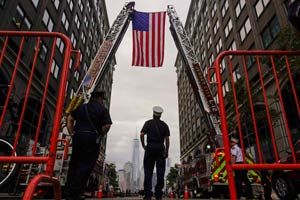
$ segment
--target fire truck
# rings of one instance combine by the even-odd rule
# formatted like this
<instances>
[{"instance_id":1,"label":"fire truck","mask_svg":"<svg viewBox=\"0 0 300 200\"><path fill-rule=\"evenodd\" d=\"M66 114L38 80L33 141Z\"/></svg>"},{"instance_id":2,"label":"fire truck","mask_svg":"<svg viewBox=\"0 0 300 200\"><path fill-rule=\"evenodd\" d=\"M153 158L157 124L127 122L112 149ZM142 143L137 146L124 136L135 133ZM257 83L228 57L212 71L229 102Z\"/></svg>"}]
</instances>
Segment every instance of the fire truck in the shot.
<instances>
[{"instance_id":1,"label":"fire truck","mask_svg":"<svg viewBox=\"0 0 300 200\"><path fill-rule=\"evenodd\" d=\"M187 186L190 195L194 198L205 198L209 197L220 198L229 198L228 180L225 162L225 153L223 148L218 148L212 153L206 153L197 155L193 161L189 164L183 164L179 166L181 172L178 178L179 180L177 185L181 185L178 189L183 197L183 187ZM253 192L256 197L260 196L262 195L261 178L260 173L256 170L248 170L248 178L252 186ZM246 153L246 163L251 164L255 163L254 159L251 153Z\"/></svg>"}]
</instances>

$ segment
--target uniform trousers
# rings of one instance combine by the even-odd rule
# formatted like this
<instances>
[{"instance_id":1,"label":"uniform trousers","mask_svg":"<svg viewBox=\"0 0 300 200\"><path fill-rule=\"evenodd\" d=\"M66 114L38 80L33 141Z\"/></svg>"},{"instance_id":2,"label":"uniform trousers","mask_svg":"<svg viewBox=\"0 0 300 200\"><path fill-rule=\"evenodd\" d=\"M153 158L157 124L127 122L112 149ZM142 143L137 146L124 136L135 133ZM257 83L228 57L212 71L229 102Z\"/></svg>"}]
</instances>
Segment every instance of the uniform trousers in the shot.
<instances>
[{"instance_id":1,"label":"uniform trousers","mask_svg":"<svg viewBox=\"0 0 300 200\"><path fill-rule=\"evenodd\" d=\"M97 133L91 132L76 132L73 137L72 142L73 147L72 148L72 154L71 159L69 164L69 168L67 176L66 189L66 199L75 200L80 199L80 196L84 190L84 186L88 179L91 173L98 158L99 154L100 144L96 144L97 137L98 137Z\"/></svg>"},{"instance_id":2,"label":"uniform trousers","mask_svg":"<svg viewBox=\"0 0 300 200\"><path fill-rule=\"evenodd\" d=\"M162 190L164 186L164 179L165 167L166 163L165 162L165 158L163 157L163 153L164 151L160 149L159 150L151 149L147 147L146 148L144 156L144 172L145 176L144 183L144 189L145 195L146 197L150 197L153 195L152 190L152 178L153 174L154 166L156 163L157 183L155 187L155 194L156 198L161 198L163 193Z\"/></svg>"},{"instance_id":3,"label":"uniform trousers","mask_svg":"<svg viewBox=\"0 0 300 200\"><path fill-rule=\"evenodd\" d=\"M237 198L240 198L241 196L245 196L249 198L252 198L253 196L252 188L248 178L247 175L248 170L235 170L235 181L237 196ZM243 182L246 185L244 186L243 187ZM244 188L244 192L243 190Z\"/></svg>"}]
</instances>

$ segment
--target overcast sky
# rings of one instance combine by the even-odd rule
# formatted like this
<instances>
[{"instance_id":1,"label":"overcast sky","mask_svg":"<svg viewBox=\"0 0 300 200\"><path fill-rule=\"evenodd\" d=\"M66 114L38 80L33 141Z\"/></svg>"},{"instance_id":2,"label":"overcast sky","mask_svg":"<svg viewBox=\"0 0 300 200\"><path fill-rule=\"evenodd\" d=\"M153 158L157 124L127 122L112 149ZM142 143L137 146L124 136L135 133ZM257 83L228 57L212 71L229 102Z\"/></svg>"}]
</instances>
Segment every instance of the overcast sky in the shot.
<instances>
[{"instance_id":1,"label":"overcast sky","mask_svg":"<svg viewBox=\"0 0 300 200\"><path fill-rule=\"evenodd\" d=\"M176 69L174 65L177 53L177 50L169 29L169 20L167 16L166 20L165 55L163 67L159 68L155 68L135 67L131 66L132 53L132 38L131 23L117 51L116 56L117 63L113 77L112 96L110 112L113 124L109 133L108 133L106 162L112 162L116 164L118 169L123 168L124 163L128 161L132 161L133 139L139 136L140 131L145 121L152 118L152 107L156 105L162 106L164 110L161 119L169 125L170 131L170 149L169 154L172 166L179 161L180 154L179 131L178 106L177 81ZM135 10L147 12L167 11L167 5L174 5L178 15L184 25L189 8L190 0L135 0ZM107 11L110 25L113 23L120 11L128 0L106 0ZM142 164L143 151L140 144L141 159L140 160L140 167Z\"/></svg>"}]
</instances>

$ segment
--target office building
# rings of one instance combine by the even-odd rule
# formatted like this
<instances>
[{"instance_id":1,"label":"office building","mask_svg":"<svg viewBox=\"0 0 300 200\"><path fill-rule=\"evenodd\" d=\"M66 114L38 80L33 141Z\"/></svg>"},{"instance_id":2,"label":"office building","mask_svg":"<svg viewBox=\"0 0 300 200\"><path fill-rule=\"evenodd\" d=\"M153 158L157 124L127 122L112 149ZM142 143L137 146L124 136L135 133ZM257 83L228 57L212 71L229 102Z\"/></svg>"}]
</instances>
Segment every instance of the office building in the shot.
<instances>
[{"instance_id":1,"label":"office building","mask_svg":"<svg viewBox=\"0 0 300 200\"><path fill-rule=\"evenodd\" d=\"M222 1L212 0L192 0L190 5L185 28L196 53L205 78L207 77L208 67L212 66L216 58L222 51L229 50L277 49L278 49L278 40L280 31L286 27L290 27L287 16L287 11L288 1L284 0L259 0L255 1L237 0L226 0ZM204 121L203 114L195 100L192 88L185 71L180 56L178 56L176 61L178 84L179 118L181 163L183 164L192 165L192 161L199 155L210 151L211 144L208 139L210 131ZM246 60L249 76L251 83L259 82L259 75L253 66L254 60L249 55ZM226 63L222 63L221 71L222 75L223 94L227 93L230 86L228 67ZM239 67L244 66L235 59L234 64L233 73L235 81L239 79L243 76L242 71ZM211 87L214 98L217 104L216 88ZM282 134L276 136L278 140L285 140L287 137ZM266 138L266 143L264 148L269 148L270 140ZM265 159L269 162L274 158L274 154ZM296 117L289 113L289 120ZM295 126L291 128L299 132L299 128ZM211 75L213 81L216 80L212 71ZM254 137L249 134L246 138Z\"/></svg>"},{"instance_id":2,"label":"office building","mask_svg":"<svg viewBox=\"0 0 300 200\"><path fill-rule=\"evenodd\" d=\"M78 70L74 71L76 60L76 55L72 55L69 68L69 77L67 83L65 102L65 109L69 104L71 99L79 86L100 46L105 36L109 29L109 25L105 1L95 0L26 0L28 1L16 0L12 1L6 0L0 1L0 16L1 20L0 25L0 30L23 31L59 32L68 36L72 43L72 48L81 52L80 61ZM58 82L64 57L63 53L65 47L62 40L56 40L56 49L51 69L51 75L48 88L48 92L52 98L46 100L51 103L46 104L45 112L40 132L39 141L40 147L45 147L49 144L49 140L52 130L49 126L55 112L55 107L51 106L57 97L59 87ZM22 86L28 77L22 77L23 71L29 70L32 63L31 59L33 56L34 44L26 40L24 45L26 50L22 52L19 73L17 73L16 80L11 98L14 103L11 110L16 116L21 112L17 110L19 104L21 104L24 94ZM49 62L52 47L46 40L41 42L41 46L33 79L33 84L37 84L46 79L46 67ZM39 114L40 104L40 100L35 98L35 93L30 93L27 109L31 111L30 114L25 114L23 124L24 129L26 133L34 133L36 129L36 119ZM112 84L113 67L115 63L114 57L110 63L111 66L102 81L97 85L96 89L101 89L106 91L107 100L104 105L109 109ZM9 87L9 81L7 67L0 67L0 82L1 88L0 99L5 99L7 90L5 88ZM103 171L103 165L105 157L106 141L106 137L102 142L99 159L95 168L95 173L101 178ZM8 42L8 48L13 58L18 52L19 44L17 40L11 39ZM21 151L26 152L30 140L34 139L32 135L27 134L20 139ZM0 135L14 138L14 134L7 128L1 130ZM64 138L68 137L68 133L63 132L60 136ZM4 38L0 38L0 48L3 46ZM4 58L4 63L9 63L9 58ZM2 107L4 102L0 101ZM36 91L40 93L44 91Z\"/></svg>"}]
</instances>

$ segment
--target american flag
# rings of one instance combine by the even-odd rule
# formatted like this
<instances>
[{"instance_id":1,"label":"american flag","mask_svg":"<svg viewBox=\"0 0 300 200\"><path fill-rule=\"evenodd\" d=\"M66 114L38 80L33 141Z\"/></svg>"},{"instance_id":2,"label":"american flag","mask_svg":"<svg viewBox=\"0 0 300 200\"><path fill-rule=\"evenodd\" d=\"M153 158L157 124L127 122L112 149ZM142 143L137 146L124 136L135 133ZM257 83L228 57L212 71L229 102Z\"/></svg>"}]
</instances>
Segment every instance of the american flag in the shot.
<instances>
[{"instance_id":1,"label":"american flag","mask_svg":"<svg viewBox=\"0 0 300 200\"><path fill-rule=\"evenodd\" d=\"M164 52L165 24L166 12L161 12L147 13L135 11L132 23L133 27L133 50L132 65L135 66L158 67L162 67L164 56Z\"/></svg>"}]
</instances>

